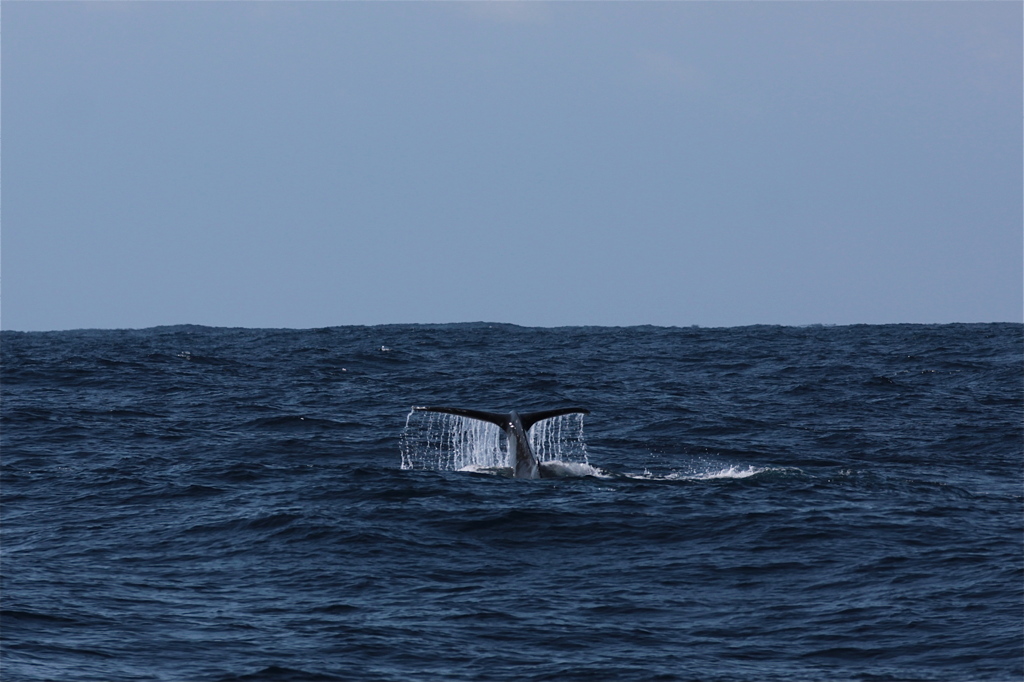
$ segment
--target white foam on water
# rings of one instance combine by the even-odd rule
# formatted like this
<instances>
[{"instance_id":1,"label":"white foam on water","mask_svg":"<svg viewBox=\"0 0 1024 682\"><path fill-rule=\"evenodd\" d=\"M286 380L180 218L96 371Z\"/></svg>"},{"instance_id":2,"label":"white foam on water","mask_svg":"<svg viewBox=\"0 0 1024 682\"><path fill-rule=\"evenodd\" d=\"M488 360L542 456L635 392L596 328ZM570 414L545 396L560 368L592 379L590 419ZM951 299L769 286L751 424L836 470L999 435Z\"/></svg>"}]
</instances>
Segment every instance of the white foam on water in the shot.
<instances>
[{"instance_id":1,"label":"white foam on water","mask_svg":"<svg viewBox=\"0 0 1024 682\"><path fill-rule=\"evenodd\" d=\"M580 477L589 476L601 478L612 478L609 474L584 462L572 462L553 460L541 462L541 465L545 471L545 476L561 478L566 477Z\"/></svg>"},{"instance_id":2,"label":"white foam on water","mask_svg":"<svg viewBox=\"0 0 1024 682\"><path fill-rule=\"evenodd\" d=\"M771 470L766 467L756 467L748 465L745 469L735 466L729 466L724 469L716 471L708 471L679 477L690 480L735 479L747 478L766 471Z\"/></svg>"},{"instance_id":3,"label":"white foam on water","mask_svg":"<svg viewBox=\"0 0 1024 682\"><path fill-rule=\"evenodd\" d=\"M744 467L729 465L723 468L709 467L701 471L673 472L666 474L654 474L646 470L641 474L624 474L624 477L641 480L664 481L694 481L724 479L743 479L763 473L773 471L785 471L785 468L763 467L757 467L750 465Z\"/></svg>"}]
</instances>

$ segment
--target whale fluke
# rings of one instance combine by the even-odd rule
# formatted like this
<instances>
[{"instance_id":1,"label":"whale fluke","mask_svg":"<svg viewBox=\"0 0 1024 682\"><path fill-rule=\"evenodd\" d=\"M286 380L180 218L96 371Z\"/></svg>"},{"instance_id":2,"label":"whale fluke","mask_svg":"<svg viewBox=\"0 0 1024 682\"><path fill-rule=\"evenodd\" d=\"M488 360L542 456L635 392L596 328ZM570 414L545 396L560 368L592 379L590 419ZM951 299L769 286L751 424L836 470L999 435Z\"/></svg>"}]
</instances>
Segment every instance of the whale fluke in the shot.
<instances>
[{"instance_id":1,"label":"whale fluke","mask_svg":"<svg viewBox=\"0 0 1024 682\"><path fill-rule=\"evenodd\" d=\"M515 459L514 478L539 478L543 476L543 471L530 446L527 433L532 426L540 421L569 414L591 414L586 408L571 407L520 414L515 411L506 414L451 407L416 407L412 410L450 414L483 421L494 424L503 430L508 438L509 450Z\"/></svg>"}]
</instances>

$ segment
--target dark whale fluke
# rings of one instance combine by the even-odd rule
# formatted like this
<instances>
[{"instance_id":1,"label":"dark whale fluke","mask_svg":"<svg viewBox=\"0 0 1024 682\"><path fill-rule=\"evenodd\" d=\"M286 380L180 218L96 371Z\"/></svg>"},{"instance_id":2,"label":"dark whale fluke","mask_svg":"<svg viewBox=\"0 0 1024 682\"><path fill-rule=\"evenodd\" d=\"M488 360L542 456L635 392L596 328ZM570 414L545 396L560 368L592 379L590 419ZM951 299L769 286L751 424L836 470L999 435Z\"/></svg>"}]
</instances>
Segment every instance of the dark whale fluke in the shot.
<instances>
[{"instance_id":1,"label":"dark whale fluke","mask_svg":"<svg viewBox=\"0 0 1024 682\"><path fill-rule=\"evenodd\" d=\"M450 414L488 422L496 425L506 433L510 451L515 461L514 478L541 478L543 471L530 446L527 433L531 427L539 421L569 414L590 414L588 409L573 407L519 414L515 410L507 414L486 412L461 408L443 407L413 407L413 410Z\"/></svg>"}]
</instances>

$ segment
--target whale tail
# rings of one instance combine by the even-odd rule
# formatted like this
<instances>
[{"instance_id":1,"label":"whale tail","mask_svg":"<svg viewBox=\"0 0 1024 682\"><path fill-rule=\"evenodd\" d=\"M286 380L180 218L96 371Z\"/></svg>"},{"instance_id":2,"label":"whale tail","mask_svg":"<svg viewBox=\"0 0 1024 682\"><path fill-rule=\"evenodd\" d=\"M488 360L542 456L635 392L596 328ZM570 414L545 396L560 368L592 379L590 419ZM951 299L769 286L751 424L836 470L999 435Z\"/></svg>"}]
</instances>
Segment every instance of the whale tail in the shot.
<instances>
[{"instance_id":1,"label":"whale tail","mask_svg":"<svg viewBox=\"0 0 1024 682\"><path fill-rule=\"evenodd\" d=\"M544 477L544 471L532 450L527 433L532 426L540 421L569 414L590 414L588 409L573 407L519 414L514 411L507 414L486 412L461 408L441 407L414 407L413 410L449 414L484 421L494 424L503 430L507 437L510 457L514 460L514 478L533 478Z\"/></svg>"},{"instance_id":2,"label":"whale tail","mask_svg":"<svg viewBox=\"0 0 1024 682\"><path fill-rule=\"evenodd\" d=\"M412 410L451 414L492 423L506 431L509 427L511 419L511 414L495 413L462 408L444 407L417 407ZM527 413L523 413L518 415L524 431L528 431L533 425L540 421L568 414L591 414L588 409L576 407L563 408Z\"/></svg>"}]
</instances>

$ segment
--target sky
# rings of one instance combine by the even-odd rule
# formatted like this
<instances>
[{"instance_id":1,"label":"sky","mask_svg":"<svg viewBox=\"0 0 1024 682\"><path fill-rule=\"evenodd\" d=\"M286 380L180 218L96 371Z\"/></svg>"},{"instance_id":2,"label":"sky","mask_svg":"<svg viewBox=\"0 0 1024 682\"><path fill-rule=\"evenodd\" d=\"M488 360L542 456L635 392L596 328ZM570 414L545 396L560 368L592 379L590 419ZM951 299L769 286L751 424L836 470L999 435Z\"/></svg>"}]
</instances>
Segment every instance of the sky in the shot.
<instances>
[{"instance_id":1,"label":"sky","mask_svg":"<svg viewBox=\"0 0 1024 682\"><path fill-rule=\"evenodd\" d=\"M1024 312L1024 186L1022 148L1022 4L1018 2L100 2L3 2L0 18L0 328L23 331L192 324L237 327L305 328L360 324L491 321L533 326L606 325L712 326L1023 321Z\"/></svg>"}]
</instances>

